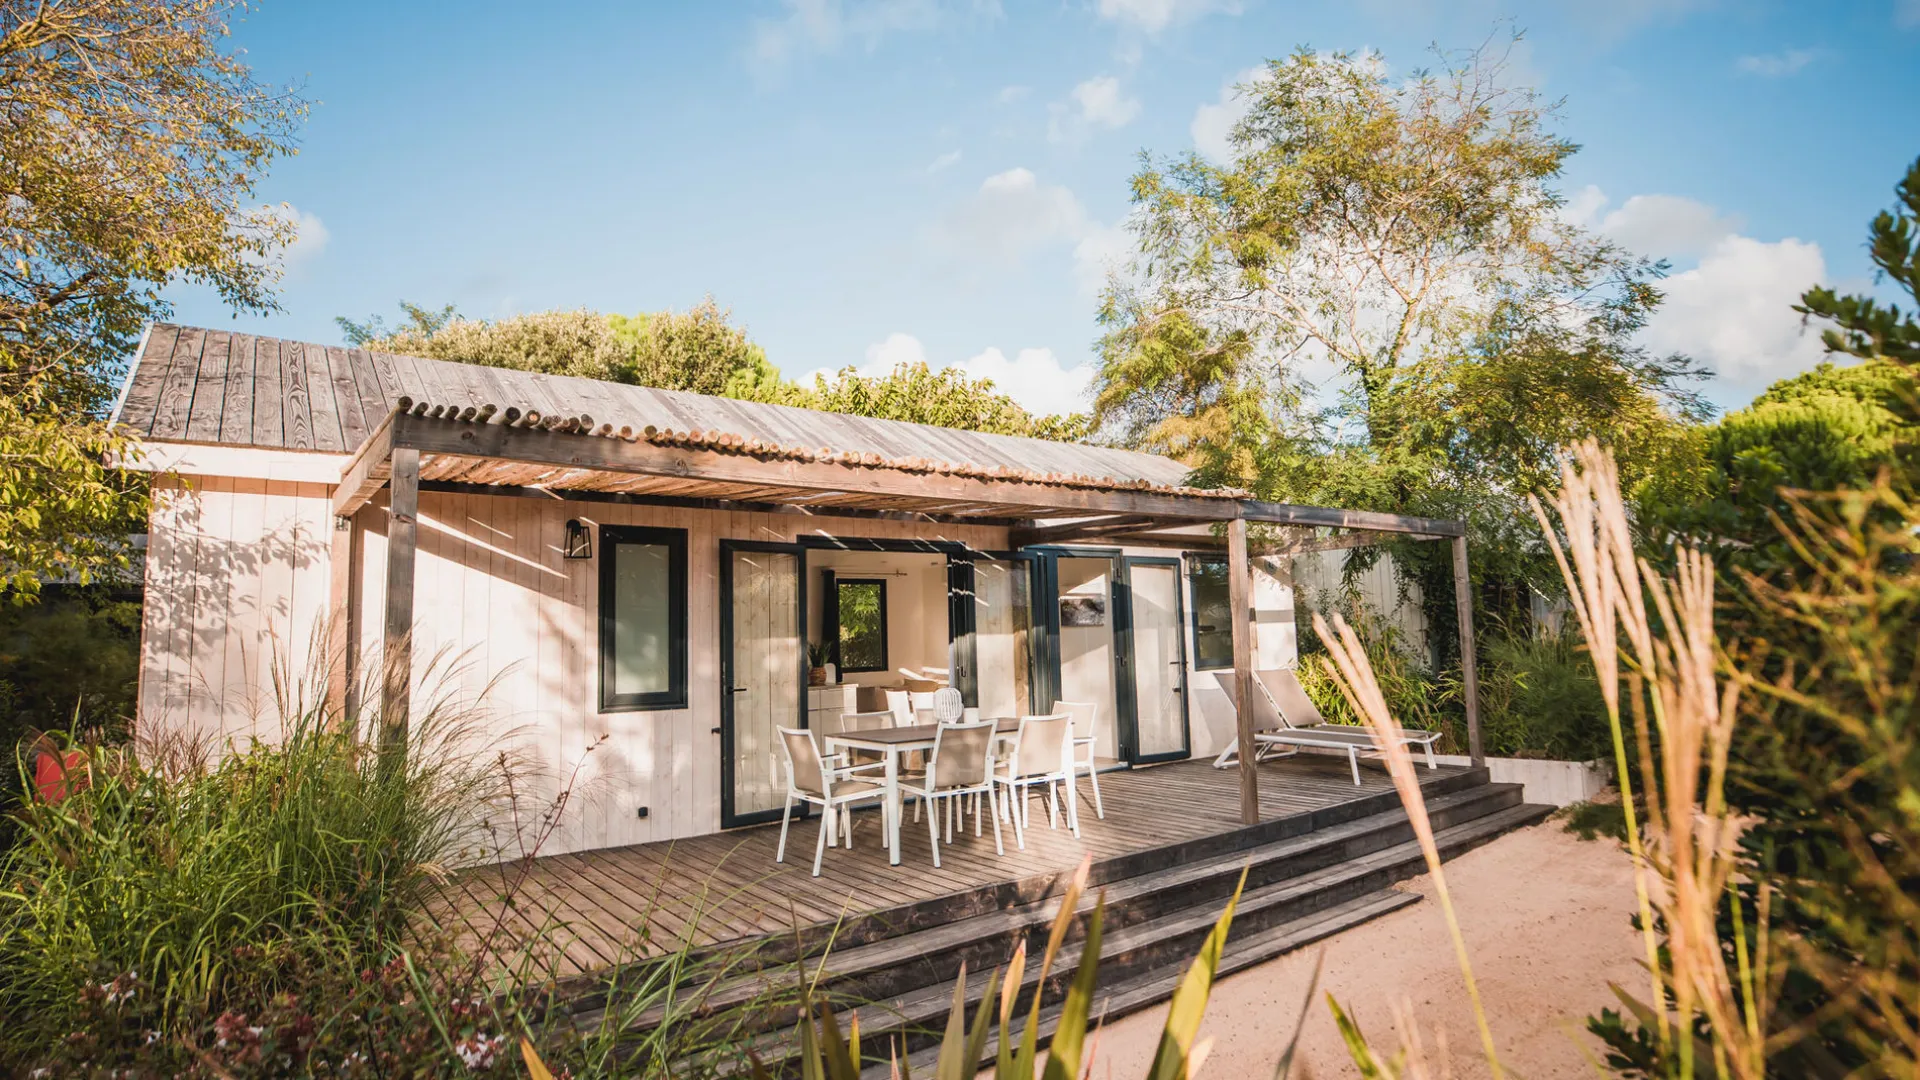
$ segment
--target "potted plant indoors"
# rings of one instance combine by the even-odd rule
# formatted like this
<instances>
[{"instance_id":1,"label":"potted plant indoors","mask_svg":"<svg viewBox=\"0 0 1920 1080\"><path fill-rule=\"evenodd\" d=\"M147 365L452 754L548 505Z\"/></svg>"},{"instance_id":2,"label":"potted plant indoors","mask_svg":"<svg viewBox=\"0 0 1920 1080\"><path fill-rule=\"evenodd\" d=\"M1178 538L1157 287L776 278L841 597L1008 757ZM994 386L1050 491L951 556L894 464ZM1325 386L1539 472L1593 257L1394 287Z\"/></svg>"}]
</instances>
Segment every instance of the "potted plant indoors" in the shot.
<instances>
[{"instance_id":1,"label":"potted plant indoors","mask_svg":"<svg viewBox=\"0 0 1920 1080\"><path fill-rule=\"evenodd\" d=\"M808 655L810 664L809 679L809 686L824 686L832 682L833 677L832 666L829 660L832 651L826 643L815 642L808 645Z\"/></svg>"}]
</instances>

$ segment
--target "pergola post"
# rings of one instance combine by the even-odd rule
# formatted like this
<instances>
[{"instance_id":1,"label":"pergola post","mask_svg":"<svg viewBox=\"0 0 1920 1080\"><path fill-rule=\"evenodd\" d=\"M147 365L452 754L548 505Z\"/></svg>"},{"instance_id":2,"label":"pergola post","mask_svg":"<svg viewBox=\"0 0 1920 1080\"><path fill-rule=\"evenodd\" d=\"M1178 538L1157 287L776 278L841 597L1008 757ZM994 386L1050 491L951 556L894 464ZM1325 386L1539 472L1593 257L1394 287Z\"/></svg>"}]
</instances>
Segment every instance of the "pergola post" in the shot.
<instances>
[{"instance_id":1,"label":"pergola post","mask_svg":"<svg viewBox=\"0 0 1920 1080\"><path fill-rule=\"evenodd\" d=\"M1248 522L1243 518L1234 518L1227 523L1230 620L1235 690L1242 822L1248 825L1259 824L1260 814L1253 702L1253 684L1251 574L1248 550Z\"/></svg>"},{"instance_id":2,"label":"pergola post","mask_svg":"<svg viewBox=\"0 0 1920 1080\"><path fill-rule=\"evenodd\" d=\"M395 448L392 453L386 573L381 730L382 752L393 761L404 761L391 755L404 753L409 718L412 665L411 640L414 618L414 594L420 466L419 452L411 448Z\"/></svg>"},{"instance_id":3,"label":"pergola post","mask_svg":"<svg viewBox=\"0 0 1920 1080\"><path fill-rule=\"evenodd\" d=\"M1473 600L1469 569L1466 536L1456 536L1451 539L1452 563L1460 645L1463 690L1467 725L1469 755L1474 766L1483 765L1485 761L1479 711L1473 618Z\"/></svg>"}]
</instances>

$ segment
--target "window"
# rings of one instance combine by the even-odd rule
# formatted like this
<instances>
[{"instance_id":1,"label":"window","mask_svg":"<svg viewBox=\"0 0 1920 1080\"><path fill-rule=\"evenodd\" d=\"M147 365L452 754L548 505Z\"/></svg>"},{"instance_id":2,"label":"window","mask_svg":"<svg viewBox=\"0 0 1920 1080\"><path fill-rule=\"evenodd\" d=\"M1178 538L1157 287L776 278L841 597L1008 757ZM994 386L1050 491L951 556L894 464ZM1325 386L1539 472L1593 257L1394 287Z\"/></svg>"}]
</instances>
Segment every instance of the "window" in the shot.
<instances>
[{"instance_id":1,"label":"window","mask_svg":"<svg viewBox=\"0 0 1920 1080\"><path fill-rule=\"evenodd\" d=\"M685 530L604 526L601 530L600 611L601 711L686 708L687 702L687 535Z\"/></svg>"},{"instance_id":2,"label":"window","mask_svg":"<svg viewBox=\"0 0 1920 1080\"><path fill-rule=\"evenodd\" d=\"M883 671L888 669L887 650L886 586L884 579L837 579L836 592L838 628L837 647L839 672L862 672Z\"/></svg>"},{"instance_id":3,"label":"window","mask_svg":"<svg viewBox=\"0 0 1920 1080\"><path fill-rule=\"evenodd\" d=\"M1188 556L1188 565L1191 593L1190 609L1193 628L1195 668L1203 670L1232 667L1233 661L1228 564L1224 557Z\"/></svg>"}]
</instances>

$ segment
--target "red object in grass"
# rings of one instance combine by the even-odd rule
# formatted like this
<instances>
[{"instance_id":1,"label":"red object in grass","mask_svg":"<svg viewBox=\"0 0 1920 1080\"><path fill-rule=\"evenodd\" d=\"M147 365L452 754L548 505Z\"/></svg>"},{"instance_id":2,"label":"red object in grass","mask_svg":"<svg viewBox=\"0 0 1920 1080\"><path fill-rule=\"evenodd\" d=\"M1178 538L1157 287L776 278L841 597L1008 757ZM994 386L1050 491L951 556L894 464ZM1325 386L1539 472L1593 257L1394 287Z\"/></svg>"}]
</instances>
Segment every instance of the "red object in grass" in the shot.
<instances>
[{"instance_id":1,"label":"red object in grass","mask_svg":"<svg viewBox=\"0 0 1920 1080\"><path fill-rule=\"evenodd\" d=\"M72 750L61 753L43 750L36 755L34 766L34 783L37 795L49 803L58 803L85 787L87 780L85 751Z\"/></svg>"}]
</instances>

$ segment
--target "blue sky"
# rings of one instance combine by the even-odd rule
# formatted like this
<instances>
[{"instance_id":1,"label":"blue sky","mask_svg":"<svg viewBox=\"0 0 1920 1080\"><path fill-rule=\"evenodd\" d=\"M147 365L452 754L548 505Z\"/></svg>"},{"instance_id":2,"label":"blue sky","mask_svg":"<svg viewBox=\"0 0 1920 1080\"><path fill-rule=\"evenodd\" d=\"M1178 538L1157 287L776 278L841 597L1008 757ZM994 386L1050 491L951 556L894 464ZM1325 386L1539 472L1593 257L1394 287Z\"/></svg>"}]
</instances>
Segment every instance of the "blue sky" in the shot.
<instances>
[{"instance_id":1,"label":"blue sky","mask_svg":"<svg viewBox=\"0 0 1920 1080\"><path fill-rule=\"evenodd\" d=\"M1911 80L1920 70L1920 0L1805 1L1615 0L1599 3L1214 0L795 0L710 4L424 5L268 0L233 30L261 79L299 83L315 104L298 156L275 165L259 194L298 215L305 235L288 257L282 313L239 326L298 340L338 342L334 315L394 314L396 300L455 304L469 317L574 307L627 312L687 307L713 294L789 374L918 358L990 376L1033 409L1078 407L1096 334L1094 295L1104 261L1123 248L1128 182L1142 150L1164 155L1214 144L1235 110L1226 88L1252 67L1300 47L1379 50L1396 73L1422 64L1429 45L1472 46L1510 24L1526 30L1512 68L1564 105L1556 130L1582 145L1561 185L1581 220L1675 266L1668 308L1648 331L1649 345L1688 352L1718 372L1709 396L1729 407L1820 356L1785 304L1815 280L1866 287L1865 224L1920 147ZM177 319L216 327L234 323L209 296L177 289Z\"/></svg>"}]
</instances>

